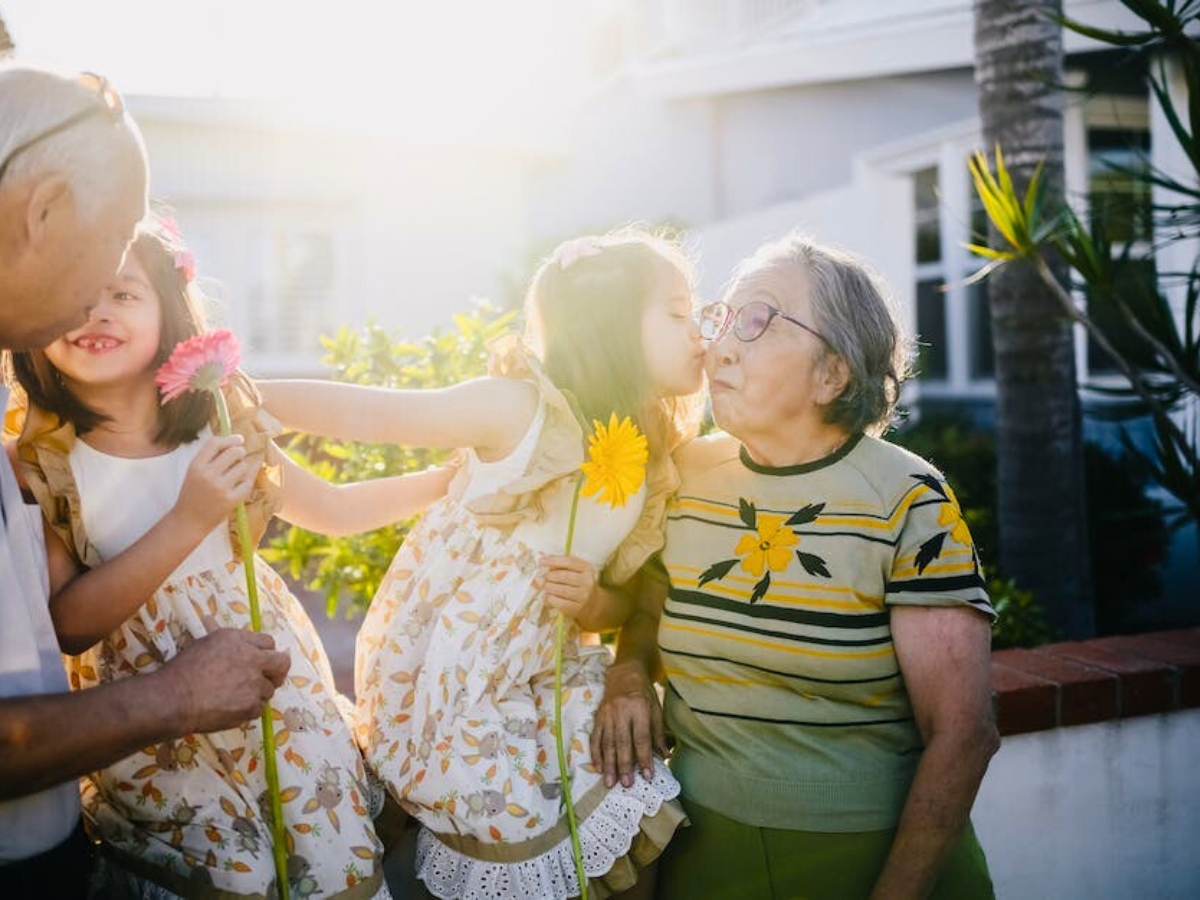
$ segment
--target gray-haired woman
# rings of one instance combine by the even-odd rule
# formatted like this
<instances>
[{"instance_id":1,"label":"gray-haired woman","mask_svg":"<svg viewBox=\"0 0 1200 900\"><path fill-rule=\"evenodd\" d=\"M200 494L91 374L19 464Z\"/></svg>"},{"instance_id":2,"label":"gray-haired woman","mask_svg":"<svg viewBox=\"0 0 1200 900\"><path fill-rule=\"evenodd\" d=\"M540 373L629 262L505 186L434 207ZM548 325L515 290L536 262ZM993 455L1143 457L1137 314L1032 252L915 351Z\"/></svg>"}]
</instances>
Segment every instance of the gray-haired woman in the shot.
<instances>
[{"instance_id":1,"label":"gray-haired woman","mask_svg":"<svg viewBox=\"0 0 1200 900\"><path fill-rule=\"evenodd\" d=\"M764 248L740 265L725 299L702 312L712 409L721 433L693 441L677 454L682 483L669 514L662 566L643 571L639 611L624 628L592 737L592 753L610 780L630 781L664 747L661 714L649 677L658 653L666 676L665 725L675 740L673 765L693 827L680 833L660 865L660 897L987 897L993 894L985 859L968 822L969 809L998 739L991 712L989 678L991 608L970 536L951 488L930 464L877 437L890 421L906 370L907 344L877 282L856 258L792 235Z\"/></svg>"}]
</instances>

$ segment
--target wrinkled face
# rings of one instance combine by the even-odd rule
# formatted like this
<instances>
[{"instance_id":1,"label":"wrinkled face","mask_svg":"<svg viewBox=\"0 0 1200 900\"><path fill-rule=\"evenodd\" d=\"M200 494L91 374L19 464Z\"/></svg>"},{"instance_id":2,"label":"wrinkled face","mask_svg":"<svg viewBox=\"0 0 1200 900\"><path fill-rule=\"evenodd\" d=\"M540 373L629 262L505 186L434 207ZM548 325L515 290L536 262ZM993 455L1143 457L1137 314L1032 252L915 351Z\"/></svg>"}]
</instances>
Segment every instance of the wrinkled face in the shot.
<instances>
[{"instance_id":1,"label":"wrinkled face","mask_svg":"<svg viewBox=\"0 0 1200 900\"><path fill-rule=\"evenodd\" d=\"M45 348L46 356L74 390L142 381L151 372L159 349L162 319L160 301L136 254L129 254L117 277L95 298L85 326L69 332Z\"/></svg>"},{"instance_id":2,"label":"wrinkled face","mask_svg":"<svg viewBox=\"0 0 1200 900\"><path fill-rule=\"evenodd\" d=\"M819 337L776 315L758 339L746 342L739 339L733 326L707 346L706 366L714 419L719 427L746 443L763 438L776 439L797 433L797 428L821 422L821 406L831 401L820 377L824 348ZM806 282L786 284L779 272L747 277L725 301L734 314L751 301L762 301L816 329Z\"/></svg>"},{"instance_id":3,"label":"wrinkled face","mask_svg":"<svg viewBox=\"0 0 1200 900\"><path fill-rule=\"evenodd\" d=\"M39 257L39 288L34 289L39 301L30 304L24 319L23 333L19 337L22 346L42 347L66 331L83 325L103 286L113 278L122 264L138 223L146 212L144 175L129 178L133 183L101 208L93 220L81 222L74 212L64 213L67 220L56 236L55 246L45 248Z\"/></svg>"},{"instance_id":4,"label":"wrinkled face","mask_svg":"<svg viewBox=\"0 0 1200 900\"><path fill-rule=\"evenodd\" d=\"M653 297L647 304L642 319L642 348L653 395L659 398L691 394L699 389L703 376L704 350L693 314L693 298L691 287L683 274L672 266L665 266Z\"/></svg>"}]
</instances>

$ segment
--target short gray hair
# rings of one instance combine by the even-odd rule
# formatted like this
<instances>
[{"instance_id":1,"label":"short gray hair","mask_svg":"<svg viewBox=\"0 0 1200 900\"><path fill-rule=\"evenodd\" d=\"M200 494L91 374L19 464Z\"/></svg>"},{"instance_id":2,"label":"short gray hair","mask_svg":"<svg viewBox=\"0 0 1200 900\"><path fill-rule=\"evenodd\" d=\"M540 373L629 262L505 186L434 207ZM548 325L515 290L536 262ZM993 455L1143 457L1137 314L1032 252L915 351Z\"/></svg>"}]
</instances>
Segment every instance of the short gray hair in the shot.
<instances>
[{"instance_id":1,"label":"short gray hair","mask_svg":"<svg viewBox=\"0 0 1200 900\"><path fill-rule=\"evenodd\" d=\"M91 222L128 180L113 177L113 172L131 172L134 166L144 167L145 153L140 133L130 117L125 116L122 128L115 128L107 117L98 115L88 117L61 132L23 149L12 161L5 172L5 181L51 172L63 175L70 183L81 219ZM0 67L0 160L7 160L11 153L33 138L99 101L88 88L67 74L3 62Z\"/></svg>"},{"instance_id":2,"label":"short gray hair","mask_svg":"<svg viewBox=\"0 0 1200 900\"><path fill-rule=\"evenodd\" d=\"M899 323L890 297L883 285L862 260L846 251L817 243L803 234L793 233L764 246L739 264L727 292L727 296L765 276L782 285L785 291L798 293L807 284L813 326L825 340L825 358L836 354L847 366L848 378L844 391L825 409L825 419L852 432L882 433L893 420L903 381L909 376L913 344Z\"/></svg>"}]
</instances>

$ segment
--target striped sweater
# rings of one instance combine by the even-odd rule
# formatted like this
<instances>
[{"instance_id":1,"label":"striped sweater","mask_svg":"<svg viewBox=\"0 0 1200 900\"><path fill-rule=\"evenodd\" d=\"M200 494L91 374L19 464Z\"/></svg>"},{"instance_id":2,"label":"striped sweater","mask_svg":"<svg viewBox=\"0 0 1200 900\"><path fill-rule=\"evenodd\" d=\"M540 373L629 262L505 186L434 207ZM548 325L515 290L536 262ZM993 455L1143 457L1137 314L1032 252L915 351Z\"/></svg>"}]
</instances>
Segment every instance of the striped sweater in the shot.
<instances>
[{"instance_id":1,"label":"striped sweater","mask_svg":"<svg viewBox=\"0 0 1200 900\"><path fill-rule=\"evenodd\" d=\"M870 831L894 827L923 747L891 641L888 605L967 606L993 618L972 541L952 491L935 468L899 447L871 437L856 438L827 458L800 466L768 468L755 464L730 436L715 435L691 442L678 456L683 483L669 512L663 561L671 582L658 636L668 680L664 715L677 744L672 767L689 800L755 826L826 832Z\"/></svg>"}]
</instances>

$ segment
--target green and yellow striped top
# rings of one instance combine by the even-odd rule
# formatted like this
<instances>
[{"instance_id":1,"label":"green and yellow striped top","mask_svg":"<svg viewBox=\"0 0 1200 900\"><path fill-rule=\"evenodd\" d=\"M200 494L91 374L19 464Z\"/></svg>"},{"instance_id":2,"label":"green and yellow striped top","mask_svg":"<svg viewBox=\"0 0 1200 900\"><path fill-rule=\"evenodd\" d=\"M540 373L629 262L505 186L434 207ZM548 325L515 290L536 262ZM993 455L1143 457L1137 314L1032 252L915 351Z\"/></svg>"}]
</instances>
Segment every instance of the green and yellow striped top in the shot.
<instances>
[{"instance_id":1,"label":"green and yellow striped top","mask_svg":"<svg viewBox=\"0 0 1200 900\"><path fill-rule=\"evenodd\" d=\"M672 767L689 799L737 820L764 827L830 832L881 830L895 826L922 748L891 640L888 605L967 606L993 618L973 543L952 491L932 465L896 446L870 437L854 438L833 455L809 464L776 469L757 465L728 435L713 435L690 443L677 455L683 483L668 513L666 546L662 556L671 584L660 627L659 642L668 678L665 715L677 743Z\"/></svg>"}]
</instances>

